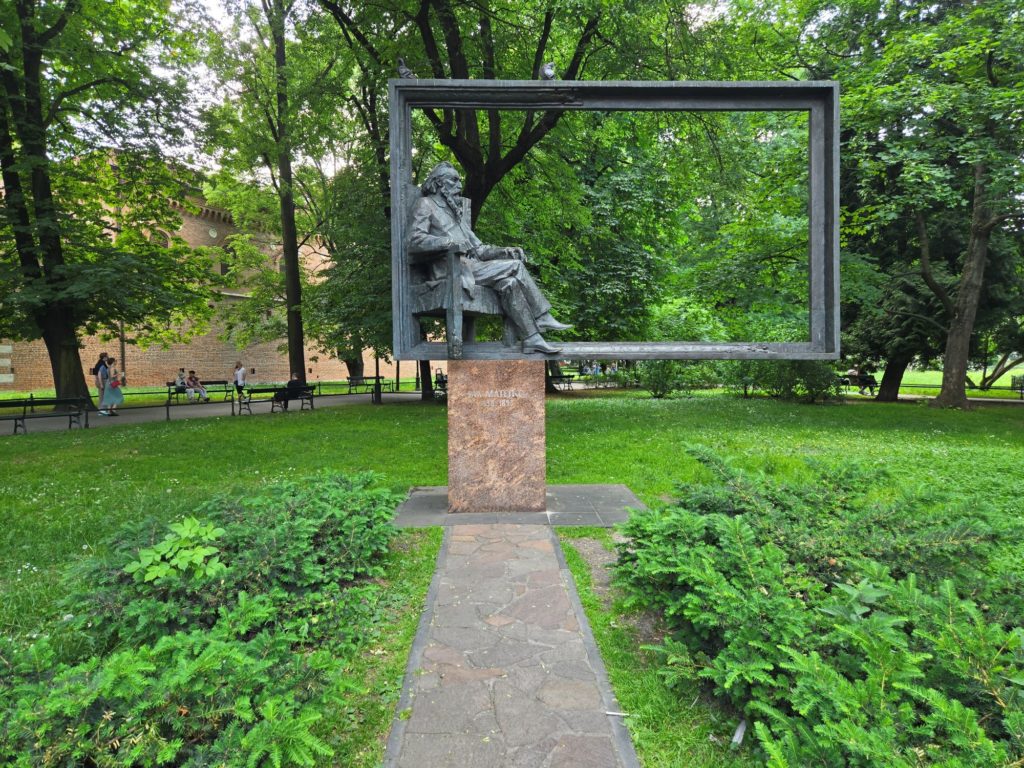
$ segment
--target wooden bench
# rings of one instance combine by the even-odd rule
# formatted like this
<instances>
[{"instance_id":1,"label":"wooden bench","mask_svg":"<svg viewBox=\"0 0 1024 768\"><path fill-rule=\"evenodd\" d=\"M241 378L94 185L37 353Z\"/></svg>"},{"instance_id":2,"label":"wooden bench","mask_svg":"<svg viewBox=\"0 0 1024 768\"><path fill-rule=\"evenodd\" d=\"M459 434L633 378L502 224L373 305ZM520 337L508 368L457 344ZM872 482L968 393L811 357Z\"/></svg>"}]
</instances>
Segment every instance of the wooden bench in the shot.
<instances>
[{"instance_id":1,"label":"wooden bench","mask_svg":"<svg viewBox=\"0 0 1024 768\"><path fill-rule=\"evenodd\" d=\"M74 427L89 428L88 410L91 406L90 398L36 398L30 395L27 399L0 400L0 420L9 420L14 422L14 434L27 434L26 420L30 419L60 417L68 417L68 430ZM50 409L36 412L36 408ZM84 426L81 418L85 414Z\"/></svg>"},{"instance_id":2,"label":"wooden bench","mask_svg":"<svg viewBox=\"0 0 1024 768\"><path fill-rule=\"evenodd\" d=\"M1013 376L1011 379L1011 385L1010 389L1019 393L1020 399L1024 400L1024 376Z\"/></svg>"},{"instance_id":3,"label":"wooden bench","mask_svg":"<svg viewBox=\"0 0 1024 768\"><path fill-rule=\"evenodd\" d=\"M236 390L234 384L226 380L203 381L202 385L209 397L211 393L223 393L223 403L233 398L234 394ZM176 404L180 402L181 396L187 394L187 387L179 385L172 381L166 383L168 397L168 401L173 400ZM193 404L201 402L198 398L186 401Z\"/></svg>"},{"instance_id":4,"label":"wooden bench","mask_svg":"<svg viewBox=\"0 0 1024 768\"><path fill-rule=\"evenodd\" d=\"M202 404L204 401L197 396L192 399L181 400L181 396L187 394L187 387L172 382L166 382L167 392L167 398L165 402L166 420L170 422L170 409L172 405L180 405L185 404L189 405ZM202 386L206 389L208 399L205 402L212 402L210 398L211 392L223 392L224 396L222 402L231 401L231 414L235 415L234 401L235 389L233 382L225 380L216 380L208 382L203 382Z\"/></svg>"},{"instance_id":5,"label":"wooden bench","mask_svg":"<svg viewBox=\"0 0 1024 768\"><path fill-rule=\"evenodd\" d=\"M271 402L271 412L288 410L288 403L293 400L299 400L301 404L301 410L305 410L307 402L310 409L314 409L314 385L306 385L296 388L290 388L285 385L274 385L270 386L246 387L239 399L239 405L238 416L245 412L252 414L251 407L254 395L270 395L270 397L257 397L254 402Z\"/></svg>"},{"instance_id":6,"label":"wooden bench","mask_svg":"<svg viewBox=\"0 0 1024 768\"><path fill-rule=\"evenodd\" d=\"M434 398L440 402L446 402L448 394L448 376L439 367L436 371L433 388Z\"/></svg>"},{"instance_id":7,"label":"wooden bench","mask_svg":"<svg viewBox=\"0 0 1024 768\"><path fill-rule=\"evenodd\" d=\"M379 379L381 391L393 392L393 382L382 377L368 376L362 377L347 377L348 394L357 393L365 393L374 391L375 382Z\"/></svg>"},{"instance_id":8,"label":"wooden bench","mask_svg":"<svg viewBox=\"0 0 1024 768\"><path fill-rule=\"evenodd\" d=\"M572 374L566 374L551 374L550 378L554 387L557 389L564 391L573 389L573 382L576 377Z\"/></svg>"}]
</instances>

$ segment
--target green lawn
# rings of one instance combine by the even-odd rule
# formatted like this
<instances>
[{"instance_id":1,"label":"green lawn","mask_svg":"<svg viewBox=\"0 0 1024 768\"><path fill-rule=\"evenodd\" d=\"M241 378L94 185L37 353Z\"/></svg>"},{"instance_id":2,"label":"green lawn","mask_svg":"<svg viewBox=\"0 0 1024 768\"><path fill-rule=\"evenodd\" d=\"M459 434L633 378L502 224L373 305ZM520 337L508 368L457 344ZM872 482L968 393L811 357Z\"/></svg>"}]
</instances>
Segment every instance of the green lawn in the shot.
<instances>
[{"instance_id":1,"label":"green lawn","mask_svg":"<svg viewBox=\"0 0 1024 768\"><path fill-rule=\"evenodd\" d=\"M49 609L55 577L64 563L89 551L125 521L149 513L173 519L217 491L244 493L273 478L309 474L322 467L341 470L374 469L383 472L394 489L446 483L446 429L444 409L431 404L389 403L381 407L359 405L282 415L258 415L242 420L223 418L167 422L84 431L41 433L0 439L0 630L6 632L30 631ZM802 472L804 457L837 462L856 460L888 466L900 484L942 483L1010 505L1024 458L1024 408L981 409L970 413L938 411L920 405L863 403L813 407L725 396L651 400L640 394L574 393L548 401L548 478L551 483L626 483L647 503L654 503L703 470L683 449L698 443L735 458L741 465L781 472Z\"/></svg>"},{"instance_id":2,"label":"green lawn","mask_svg":"<svg viewBox=\"0 0 1024 768\"><path fill-rule=\"evenodd\" d=\"M0 440L0 632L9 635L31 632L53 615L59 573L66 563L91 553L124 522L150 513L169 520L189 511L214 493L251 494L269 480L313 474L320 469L380 471L394 490L446 483L446 411L433 404L385 402L384 406L359 405L239 419L200 419L68 432L37 433ZM867 401L844 405L806 406L720 395L653 401L640 392L571 392L548 401L548 478L550 483L625 483L651 506L669 497L677 483L705 477L706 472L685 449L703 445L737 465L782 476L802 476L808 473L806 460L885 466L892 475L890 493L929 485L955 489L959 498L983 500L1008 516L1019 510L1019 472L1024 460L1024 408L998 407L965 412L934 410L920 404L879 404ZM713 765L680 756L680 762L651 758L650 765ZM698 706L697 722L712 717ZM663 712L655 700L650 712Z\"/></svg>"}]
</instances>

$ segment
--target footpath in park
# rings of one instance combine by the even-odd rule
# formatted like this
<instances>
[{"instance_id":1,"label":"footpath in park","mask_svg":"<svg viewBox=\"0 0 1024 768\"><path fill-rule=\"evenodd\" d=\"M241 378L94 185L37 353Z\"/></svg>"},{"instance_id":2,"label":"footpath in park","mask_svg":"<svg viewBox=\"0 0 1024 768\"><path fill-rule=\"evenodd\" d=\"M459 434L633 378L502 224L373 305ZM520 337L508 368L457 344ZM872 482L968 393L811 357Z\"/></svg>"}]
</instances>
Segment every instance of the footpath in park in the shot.
<instances>
[{"instance_id":1,"label":"footpath in park","mask_svg":"<svg viewBox=\"0 0 1024 768\"><path fill-rule=\"evenodd\" d=\"M489 768L633 768L639 765L619 707L611 688L552 525L562 519L606 526L614 515L599 515L600 505L580 486L548 487L558 513L545 513L552 524L520 523L515 515L501 517L512 522L460 524L441 512L432 524L445 524L444 542L406 672L404 686L385 754L385 768L432 768L482 766ZM397 524L424 524L399 511ZM625 507L620 504L618 518L625 518Z\"/></svg>"},{"instance_id":2,"label":"footpath in park","mask_svg":"<svg viewBox=\"0 0 1024 768\"><path fill-rule=\"evenodd\" d=\"M154 422L168 422L168 413L172 422L201 418L231 417L234 410L234 418L251 418L251 414L239 414L239 403L214 399L207 403L184 403L172 405L169 409L162 403L142 406L128 404L118 409L118 416L102 416L92 410L88 416L89 429L104 428ZM358 404L370 404L371 394L332 394L315 396L315 409ZM29 420L27 426L29 433L78 431L68 429L68 421L65 416ZM411 402L420 400L420 392L385 393L384 402ZM271 408L269 401L259 401L252 405L253 415L270 414ZM11 422L3 420L0 424L0 437L13 434ZM297 402L291 408L295 411L301 410Z\"/></svg>"},{"instance_id":3,"label":"footpath in park","mask_svg":"<svg viewBox=\"0 0 1024 768\"><path fill-rule=\"evenodd\" d=\"M89 429L162 421L167 422L167 410L163 404L144 406L129 406L120 408L118 417L101 416L95 411L89 413ZM232 402L212 402L194 405L187 404L175 405L170 408L170 421L232 416ZM369 394L316 395L315 408L320 408L359 404L369 404L372 398ZM33 419L28 422L29 433L48 432L69 432L66 418L54 417L43 419ZM996 398L968 398L972 405L989 406L1006 405L1024 407L1024 400ZM420 401L420 392L384 393L383 403ZM0 438L13 435L13 428L7 420L0 423ZM253 407L254 414L270 413L270 403L261 402ZM925 396L901 395L900 401L912 401L931 399ZM873 402L872 398L850 397L850 402ZM237 415L239 405L235 402L234 407Z\"/></svg>"}]
</instances>

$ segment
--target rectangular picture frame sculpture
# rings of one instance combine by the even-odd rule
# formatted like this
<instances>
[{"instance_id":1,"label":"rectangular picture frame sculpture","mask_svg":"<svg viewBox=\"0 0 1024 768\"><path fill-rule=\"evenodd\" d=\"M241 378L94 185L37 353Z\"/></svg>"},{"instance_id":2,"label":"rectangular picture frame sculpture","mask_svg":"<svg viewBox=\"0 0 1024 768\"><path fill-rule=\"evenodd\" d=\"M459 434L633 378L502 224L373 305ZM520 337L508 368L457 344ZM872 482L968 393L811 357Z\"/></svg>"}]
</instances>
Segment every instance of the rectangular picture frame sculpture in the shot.
<instances>
[{"instance_id":1,"label":"rectangular picture frame sculpture","mask_svg":"<svg viewBox=\"0 0 1024 768\"><path fill-rule=\"evenodd\" d=\"M453 356L447 343L422 340L418 318L412 312L410 267L405 250L409 209L417 190L412 177L412 110L417 109L679 111L802 111L808 113L808 201L809 234L808 275L809 330L807 342L763 342L707 343L682 340L670 342L558 342L560 359L784 359L831 360L839 358L839 84L829 81L744 82L562 81L394 79L389 81L393 324L395 358L401 360L442 360L454 357L483 360L542 359L496 342L467 343Z\"/></svg>"}]
</instances>

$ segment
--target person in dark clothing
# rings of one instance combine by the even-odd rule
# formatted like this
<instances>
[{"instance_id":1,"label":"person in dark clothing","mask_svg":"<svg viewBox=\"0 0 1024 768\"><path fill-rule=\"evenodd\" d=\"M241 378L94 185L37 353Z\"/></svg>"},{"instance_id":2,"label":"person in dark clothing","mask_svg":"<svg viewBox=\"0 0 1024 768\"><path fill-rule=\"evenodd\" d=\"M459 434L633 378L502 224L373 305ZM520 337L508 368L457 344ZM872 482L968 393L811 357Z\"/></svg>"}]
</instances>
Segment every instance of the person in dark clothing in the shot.
<instances>
[{"instance_id":1,"label":"person in dark clothing","mask_svg":"<svg viewBox=\"0 0 1024 768\"><path fill-rule=\"evenodd\" d=\"M285 390L276 392L273 399L281 403L284 410L288 410L288 404L290 400L299 398L304 387L305 386L297 373L293 373L290 380L287 382Z\"/></svg>"}]
</instances>

